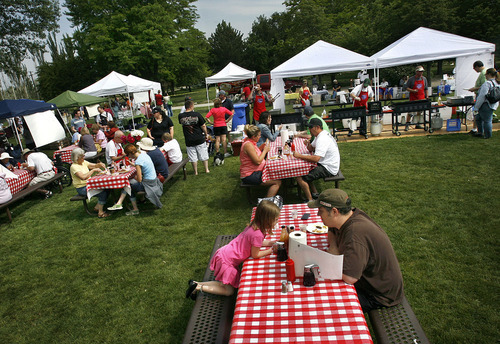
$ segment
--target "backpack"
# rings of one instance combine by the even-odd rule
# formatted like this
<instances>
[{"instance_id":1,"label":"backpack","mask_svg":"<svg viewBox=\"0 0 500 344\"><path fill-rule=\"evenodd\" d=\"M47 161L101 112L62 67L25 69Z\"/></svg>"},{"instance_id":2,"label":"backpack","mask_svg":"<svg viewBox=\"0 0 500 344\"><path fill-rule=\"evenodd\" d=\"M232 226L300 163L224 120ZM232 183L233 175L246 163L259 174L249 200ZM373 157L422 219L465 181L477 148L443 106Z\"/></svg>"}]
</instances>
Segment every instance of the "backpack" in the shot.
<instances>
[{"instance_id":1,"label":"backpack","mask_svg":"<svg viewBox=\"0 0 500 344\"><path fill-rule=\"evenodd\" d=\"M493 86L488 92L485 97L487 101L491 104L493 104L499 101L500 101L500 85L495 85L492 80L491 82Z\"/></svg>"}]
</instances>

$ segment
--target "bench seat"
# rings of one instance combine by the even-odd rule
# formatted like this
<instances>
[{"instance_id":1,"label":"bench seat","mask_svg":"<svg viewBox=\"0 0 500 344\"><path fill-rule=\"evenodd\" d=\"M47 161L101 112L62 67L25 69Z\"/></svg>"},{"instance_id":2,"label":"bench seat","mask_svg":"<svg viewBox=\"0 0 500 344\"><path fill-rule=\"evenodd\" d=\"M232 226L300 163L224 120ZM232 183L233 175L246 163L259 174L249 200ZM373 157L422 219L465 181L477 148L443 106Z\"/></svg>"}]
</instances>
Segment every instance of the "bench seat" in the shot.
<instances>
[{"instance_id":1,"label":"bench seat","mask_svg":"<svg viewBox=\"0 0 500 344\"><path fill-rule=\"evenodd\" d=\"M229 339L236 299L236 293L231 296L223 296L198 292L194 307L183 339L183 344L193 344L197 343L212 344L227 343ZM238 235L219 235L217 237L210 257L212 257L219 248L227 244ZM208 266L203 277L203 281L214 281L213 271Z\"/></svg>"},{"instance_id":2,"label":"bench seat","mask_svg":"<svg viewBox=\"0 0 500 344\"><path fill-rule=\"evenodd\" d=\"M415 344L428 344L429 342L419 322L405 296L403 300L399 305L391 307L386 307L373 310L369 312L370 321L378 344L402 343Z\"/></svg>"},{"instance_id":3,"label":"bench seat","mask_svg":"<svg viewBox=\"0 0 500 344\"><path fill-rule=\"evenodd\" d=\"M13 195L12 194L12 199L0 205L0 210L5 208L8 217L10 222L12 222L12 215L9 208L10 205L26 197L39 189L43 189L44 187L58 181L59 190L61 194L63 190L60 180L65 176L64 173L56 173L55 176L50 179L36 184L32 186L29 186L26 188Z\"/></svg>"}]
</instances>

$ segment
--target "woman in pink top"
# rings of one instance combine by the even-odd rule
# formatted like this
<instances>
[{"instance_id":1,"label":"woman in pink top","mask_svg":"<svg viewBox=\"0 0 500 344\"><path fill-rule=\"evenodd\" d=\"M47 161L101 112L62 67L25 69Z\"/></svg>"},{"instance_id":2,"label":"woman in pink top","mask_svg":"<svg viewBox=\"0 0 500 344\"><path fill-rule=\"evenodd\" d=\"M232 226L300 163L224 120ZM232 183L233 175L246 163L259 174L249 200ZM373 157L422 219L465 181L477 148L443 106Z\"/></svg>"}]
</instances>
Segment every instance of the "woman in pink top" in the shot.
<instances>
[{"instance_id":1,"label":"woman in pink top","mask_svg":"<svg viewBox=\"0 0 500 344\"><path fill-rule=\"evenodd\" d=\"M190 279L188 288L186 291L186 298L190 297L194 300L198 291L221 295L229 296L233 294L235 289L239 287L240 277L239 265L250 257L257 259L268 255L272 253L274 249L261 250L261 246L268 247L273 245L276 241L264 240L266 234L272 234L272 229L277 223L280 211L277 205L270 201L263 200L257 207L254 218L250 224L234 239L229 244L224 246L217 250L210 263L210 269L214 271L215 281L197 282Z\"/></svg>"},{"instance_id":2,"label":"woman in pink top","mask_svg":"<svg viewBox=\"0 0 500 344\"><path fill-rule=\"evenodd\" d=\"M269 147L269 140L267 140L262 151L256 146L261 136L261 131L256 125L246 125L244 129L245 133L247 136L242 145L240 155L240 179L246 184L269 186L267 197L274 197L278 192L281 184L281 180L270 180L264 183L262 181L262 173L266 162L265 157L270 148Z\"/></svg>"},{"instance_id":3,"label":"woman in pink top","mask_svg":"<svg viewBox=\"0 0 500 344\"><path fill-rule=\"evenodd\" d=\"M214 126L214 135L216 136L215 149L217 154L219 151L220 141L222 140L224 151L224 156L227 157L227 143L226 139L227 131L227 123L232 119L234 112L229 110L222 106L222 101L218 98L214 100L214 108L211 109L206 116L207 120L209 124ZM209 118L213 116L214 120L213 123ZM230 116L226 120L226 115Z\"/></svg>"}]
</instances>

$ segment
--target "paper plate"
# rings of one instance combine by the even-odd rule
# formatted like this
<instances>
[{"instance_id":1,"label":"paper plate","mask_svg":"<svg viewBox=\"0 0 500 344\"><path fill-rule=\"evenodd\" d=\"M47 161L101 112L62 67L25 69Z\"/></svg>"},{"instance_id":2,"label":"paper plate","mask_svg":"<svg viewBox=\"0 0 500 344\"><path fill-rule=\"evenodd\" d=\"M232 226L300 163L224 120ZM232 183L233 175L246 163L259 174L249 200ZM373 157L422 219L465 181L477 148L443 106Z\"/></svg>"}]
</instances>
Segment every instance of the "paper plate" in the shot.
<instances>
[{"instance_id":1,"label":"paper plate","mask_svg":"<svg viewBox=\"0 0 500 344\"><path fill-rule=\"evenodd\" d=\"M309 232L315 234L324 234L328 232L328 227L326 226L322 223L316 223L312 224L308 224L306 230Z\"/></svg>"}]
</instances>

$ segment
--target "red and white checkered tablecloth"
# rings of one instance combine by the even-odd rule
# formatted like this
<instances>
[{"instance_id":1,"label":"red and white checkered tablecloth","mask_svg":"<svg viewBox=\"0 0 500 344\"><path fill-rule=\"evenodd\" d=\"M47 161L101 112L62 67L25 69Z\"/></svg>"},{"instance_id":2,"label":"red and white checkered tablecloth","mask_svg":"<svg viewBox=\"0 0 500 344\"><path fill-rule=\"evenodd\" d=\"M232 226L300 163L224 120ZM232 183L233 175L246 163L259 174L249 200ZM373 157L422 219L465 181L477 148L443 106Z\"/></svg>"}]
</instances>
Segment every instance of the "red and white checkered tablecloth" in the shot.
<instances>
[{"instance_id":1,"label":"red and white checkered tablecloth","mask_svg":"<svg viewBox=\"0 0 500 344\"><path fill-rule=\"evenodd\" d=\"M61 156L61 160L64 162L71 164L72 162L71 157L71 153L73 149L78 148L78 146L76 145L70 145L54 152L53 157L55 160L56 156L56 155L60 154Z\"/></svg>"},{"instance_id":2,"label":"red and white checkered tablecloth","mask_svg":"<svg viewBox=\"0 0 500 344\"><path fill-rule=\"evenodd\" d=\"M373 343L354 287L341 281L318 281L314 287L304 287L300 277L293 284L293 291L285 294L281 293L281 281L286 279L285 262L276 262L276 254L258 259L248 259L243 266L229 343L347 343ZM314 209L309 209L306 204L284 205L281 213L278 228L282 225L295 225L322 222ZM322 249L327 248L327 234L308 234L308 245ZM293 208L298 210L298 219L292 220L290 212ZM280 229L266 239L279 239ZM305 212L312 214L308 220L299 220Z\"/></svg>"},{"instance_id":3,"label":"red and white checkered tablecloth","mask_svg":"<svg viewBox=\"0 0 500 344\"><path fill-rule=\"evenodd\" d=\"M123 173L116 173L112 175L100 175L92 177L87 180L87 195L89 199L97 194L104 189L124 189L130 196L131 192L130 183L129 179L133 178L136 173L135 167L131 166L129 172Z\"/></svg>"},{"instance_id":4,"label":"red and white checkered tablecloth","mask_svg":"<svg viewBox=\"0 0 500 344\"><path fill-rule=\"evenodd\" d=\"M10 189L12 195L13 194L17 193L20 191L25 188L36 175L36 171L31 171L24 169L19 169L15 168L12 172L18 176L18 178L5 178L6 182Z\"/></svg>"},{"instance_id":5,"label":"red and white checkered tablecloth","mask_svg":"<svg viewBox=\"0 0 500 344\"><path fill-rule=\"evenodd\" d=\"M316 164L300 159L295 158L292 156L287 156L283 155L283 159L270 159L270 157L274 157L278 155L278 147L281 146L281 140L279 136L275 141L270 143L270 149L264 170L262 176L262 181L265 182L269 180L277 180L307 175L309 171L316 167ZM306 145L306 139L300 138L294 138L294 143L296 151L302 154L310 154Z\"/></svg>"}]
</instances>

